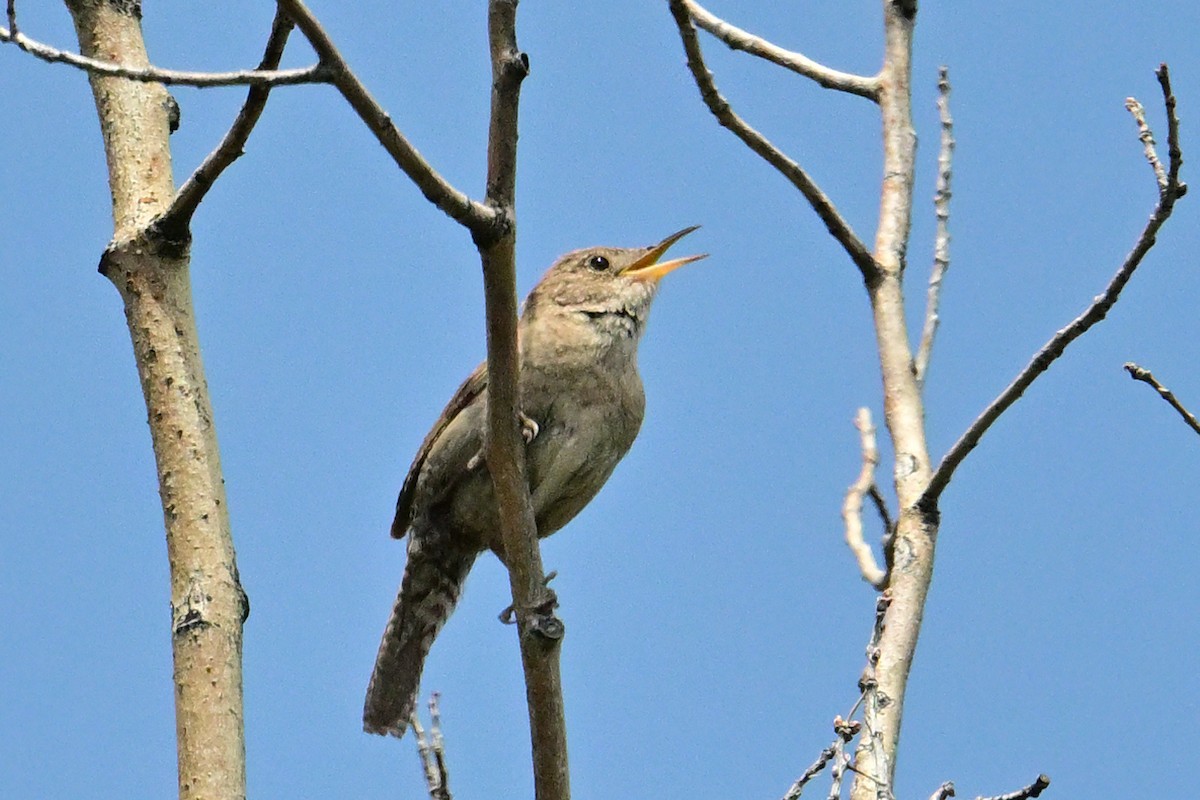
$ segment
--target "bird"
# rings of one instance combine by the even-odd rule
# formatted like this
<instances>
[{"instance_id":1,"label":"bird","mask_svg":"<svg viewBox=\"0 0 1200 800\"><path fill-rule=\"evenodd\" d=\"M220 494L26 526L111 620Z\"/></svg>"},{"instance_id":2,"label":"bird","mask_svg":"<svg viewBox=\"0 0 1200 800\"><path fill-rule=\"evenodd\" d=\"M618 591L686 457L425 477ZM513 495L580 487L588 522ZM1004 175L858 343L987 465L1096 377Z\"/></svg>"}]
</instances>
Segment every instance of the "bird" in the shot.
<instances>
[{"instance_id":1,"label":"bird","mask_svg":"<svg viewBox=\"0 0 1200 800\"><path fill-rule=\"evenodd\" d=\"M706 257L707 253L660 261L667 249L699 226L682 229L651 246L633 248L593 247L573 251L557 259L526 298L518 324L520 416L526 447L526 474L538 535L541 539L561 529L593 499L630 448L641 427L646 404L637 365L637 350L660 279L677 268ZM475 559L487 549L506 562L492 482L484 456L487 411L488 375L485 361L461 384L420 446L400 490L390 534L398 539L408 536L406 564L395 604L381 641L364 703L363 726L367 733L403 737L414 709L424 663L433 641L453 611Z\"/></svg>"}]
</instances>

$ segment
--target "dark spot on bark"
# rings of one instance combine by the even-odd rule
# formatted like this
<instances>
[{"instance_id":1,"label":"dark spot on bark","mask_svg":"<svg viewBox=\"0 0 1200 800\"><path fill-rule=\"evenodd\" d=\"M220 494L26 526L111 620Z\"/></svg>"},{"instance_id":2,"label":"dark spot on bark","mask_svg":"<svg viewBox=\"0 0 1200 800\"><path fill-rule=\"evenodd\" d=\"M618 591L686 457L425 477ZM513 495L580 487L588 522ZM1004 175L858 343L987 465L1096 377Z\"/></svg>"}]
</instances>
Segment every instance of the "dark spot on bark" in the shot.
<instances>
[{"instance_id":1,"label":"dark spot on bark","mask_svg":"<svg viewBox=\"0 0 1200 800\"><path fill-rule=\"evenodd\" d=\"M186 613L175 623L174 630L175 635L180 635L190 630L203 628L209 626L208 622L204 620L200 611L195 609L191 609Z\"/></svg>"},{"instance_id":2,"label":"dark spot on bark","mask_svg":"<svg viewBox=\"0 0 1200 800\"><path fill-rule=\"evenodd\" d=\"M169 133L173 134L179 129L181 122L181 111L178 101L169 93L163 102L168 114Z\"/></svg>"}]
</instances>

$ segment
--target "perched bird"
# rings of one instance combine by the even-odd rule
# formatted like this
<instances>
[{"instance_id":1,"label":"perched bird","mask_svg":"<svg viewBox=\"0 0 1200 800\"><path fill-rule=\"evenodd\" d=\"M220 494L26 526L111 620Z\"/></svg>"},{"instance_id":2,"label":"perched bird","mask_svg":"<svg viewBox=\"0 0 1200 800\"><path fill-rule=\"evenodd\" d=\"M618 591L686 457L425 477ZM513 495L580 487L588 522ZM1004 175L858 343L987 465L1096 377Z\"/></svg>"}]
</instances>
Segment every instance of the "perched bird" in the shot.
<instances>
[{"instance_id":1,"label":"perched bird","mask_svg":"<svg viewBox=\"0 0 1200 800\"><path fill-rule=\"evenodd\" d=\"M519 323L521 410L526 444L527 477L539 537L547 537L568 523L599 491L635 439L643 418L645 399L636 361L638 343L660 278L672 270L705 257L698 255L659 262L669 247L696 228L681 230L649 248L597 247L574 251L558 259L526 299ZM492 482L484 457L488 376L482 363L458 389L419 448L400 492L391 533L397 539L409 534L406 565L396 603L381 642L364 705L364 729L370 733L402 736L413 711L424 662L433 640L453 610L475 558L486 549L505 559Z\"/></svg>"}]
</instances>

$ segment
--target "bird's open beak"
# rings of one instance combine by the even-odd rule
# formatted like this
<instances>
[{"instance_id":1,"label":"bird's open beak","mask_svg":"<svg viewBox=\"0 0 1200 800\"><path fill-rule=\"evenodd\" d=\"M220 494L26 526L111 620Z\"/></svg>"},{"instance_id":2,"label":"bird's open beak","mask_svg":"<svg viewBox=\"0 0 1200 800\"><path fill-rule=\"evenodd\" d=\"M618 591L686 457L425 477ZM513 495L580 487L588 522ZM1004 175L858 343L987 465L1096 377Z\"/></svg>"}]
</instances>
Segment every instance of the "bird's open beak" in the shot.
<instances>
[{"instance_id":1,"label":"bird's open beak","mask_svg":"<svg viewBox=\"0 0 1200 800\"><path fill-rule=\"evenodd\" d=\"M659 243L653 246L643 255L631 264L621 270L620 275L642 281L657 281L668 273L686 264L694 262L707 257L707 254L694 255L663 262L658 262L659 258L677 241L700 227L692 226L668 236Z\"/></svg>"}]
</instances>

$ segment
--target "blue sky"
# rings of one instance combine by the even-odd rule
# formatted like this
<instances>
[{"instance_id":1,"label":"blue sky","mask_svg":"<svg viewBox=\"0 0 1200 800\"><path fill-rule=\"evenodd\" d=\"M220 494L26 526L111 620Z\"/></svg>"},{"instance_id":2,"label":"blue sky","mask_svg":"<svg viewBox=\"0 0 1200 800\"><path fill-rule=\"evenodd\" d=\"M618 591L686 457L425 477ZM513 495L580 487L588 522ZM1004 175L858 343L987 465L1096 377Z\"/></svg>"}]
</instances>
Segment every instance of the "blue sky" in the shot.
<instances>
[{"instance_id":1,"label":"blue sky","mask_svg":"<svg viewBox=\"0 0 1200 800\"><path fill-rule=\"evenodd\" d=\"M533 64L522 95L518 217L519 282L526 292L558 253L590 244L641 245L696 223L689 245L712 257L665 280L640 357L649 408L640 439L597 500L543 548L569 626L562 659L577 798L778 797L832 737L830 721L852 705L875 600L841 542L840 502L859 465L854 410L883 413L867 305L857 272L793 189L712 120L693 88L665 2L525 3L519 11L519 40ZM361 697L403 565L403 547L386 536L396 493L415 449L455 386L484 354L479 262L467 234L423 200L329 87L277 90L246 150L196 214L193 285L243 580L253 605L245 646L249 791L254 797L423 796L413 745L360 733ZM1152 392L1120 369L1136 359L1200 410L1196 317L1199 200L1187 197L1110 318L1074 346L992 430L946 490L936 576L908 699L898 779L899 797L926 797L947 778L966 796L1006 792L1048 772L1053 797L1187 796L1196 765L1184 731L1200 710L1185 675L1197 659L1194 489L1200 442ZM175 787L166 551L145 414L117 292L94 269L112 230L102 152L90 94L83 75L0 47L4 288L0 289L0 493L6 513L0 544L0 796L161 798ZM936 66L950 65L957 139L951 268L927 391L930 447L938 457L1039 346L1103 288L1152 208L1155 190L1123 98L1136 94L1165 139L1154 67L1171 63L1188 157L1199 158L1200 12L1194 3L959 2L922 4L913 75L921 160L908 289L917 327L932 245ZM473 197L482 194L488 72L482 4L314 3L313 7L366 83L432 163ZM435 646L423 686L441 692L453 788L461 798L531 796L524 698L514 634L494 619L509 598L502 568L489 556L476 567L459 610ZM832 93L703 38L719 87L752 123L807 167L866 239L872 237L880 171L877 111L868 101ZM757 4L713 1L714 13L841 69L872 73L880 61L879 2ZM220 4L147 4L145 22L153 60L164 66L215 70L256 64L274 6L264 1L234 12ZM244 91L176 89L184 124L172 140L181 181L223 133ZM75 40L62 6L26 3L21 8L27 34L65 46ZM311 61L298 35L288 64Z\"/></svg>"}]
</instances>

